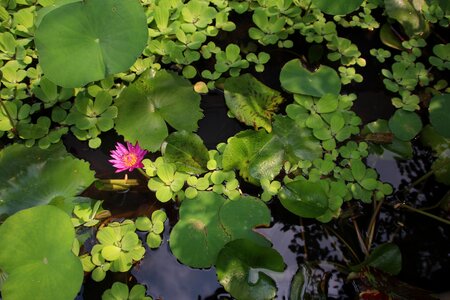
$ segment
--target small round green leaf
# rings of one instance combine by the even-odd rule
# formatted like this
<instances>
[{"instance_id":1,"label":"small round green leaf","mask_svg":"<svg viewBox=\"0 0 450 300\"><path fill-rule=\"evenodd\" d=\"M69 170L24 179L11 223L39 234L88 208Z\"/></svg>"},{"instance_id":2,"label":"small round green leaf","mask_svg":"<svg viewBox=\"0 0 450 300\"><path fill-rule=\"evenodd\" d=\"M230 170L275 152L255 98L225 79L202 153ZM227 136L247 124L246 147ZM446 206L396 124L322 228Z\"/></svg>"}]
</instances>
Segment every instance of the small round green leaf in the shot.
<instances>
[{"instance_id":1,"label":"small round green leaf","mask_svg":"<svg viewBox=\"0 0 450 300\"><path fill-rule=\"evenodd\" d=\"M408 141L412 139L419 133L422 128L422 122L420 118L416 113L407 111L400 109L398 109L390 119L389 122L389 127L394 134L397 138L403 141Z\"/></svg>"}]
</instances>

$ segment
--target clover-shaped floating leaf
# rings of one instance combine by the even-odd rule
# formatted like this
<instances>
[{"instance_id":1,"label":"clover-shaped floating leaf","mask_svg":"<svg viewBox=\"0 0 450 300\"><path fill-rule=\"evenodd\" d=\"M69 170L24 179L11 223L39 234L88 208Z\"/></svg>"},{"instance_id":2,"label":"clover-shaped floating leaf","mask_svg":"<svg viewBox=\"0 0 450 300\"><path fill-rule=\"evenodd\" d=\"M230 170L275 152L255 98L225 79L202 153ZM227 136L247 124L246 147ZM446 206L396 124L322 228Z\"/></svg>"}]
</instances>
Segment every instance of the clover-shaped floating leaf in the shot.
<instances>
[{"instance_id":1,"label":"clover-shaped floating leaf","mask_svg":"<svg viewBox=\"0 0 450 300\"><path fill-rule=\"evenodd\" d=\"M39 53L40 64L47 78L59 85L66 87L80 87L89 82L102 79L109 75L124 71L131 67L144 48L147 42L147 30L146 17L143 9L138 0L85 0L66 4L52 10L43 17L36 32L35 39L36 47Z\"/></svg>"},{"instance_id":2,"label":"clover-shaped floating leaf","mask_svg":"<svg viewBox=\"0 0 450 300\"><path fill-rule=\"evenodd\" d=\"M438 133L447 138L450 138L450 124L448 121L450 114L450 94L440 94L442 95L437 95L432 98L429 107L430 121L431 123Z\"/></svg>"},{"instance_id":3,"label":"clover-shaped floating leaf","mask_svg":"<svg viewBox=\"0 0 450 300\"><path fill-rule=\"evenodd\" d=\"M90 185L95 179L94 172L90 170L87 162L77 159L68 154L61 143L44 150L37 147L28 148L23 145L15 144L7 147L0 152L0 214L11 214L19 210L33 206L47 204L54 199L58 197L70 198L75 196L80 193ZM11 168L11 162L15 162L14 168Z\"/></svg>"},{"instance_id":4,"label":"clover-shaped floating leaf","mask_svg":"<svg viewBox=\"0 0 450 300\"><path fill-rule=\"evenodd\" d=\"M219 281L230 294L238 300L253 300L271 299L275 298L277 289L275 281L269 276L259 270L266 269L278 272L282 272L285 267L282 256L275 250L269 247L262 246L250 240L242 239L237 239L226 244L224 248L219 253L216 265L216 270Z\"/></svg>"},{"instance_id":5,"label":"clover-shaped floating leaf","mask_svg":"<svg viewBox=\"0 0 450 300\"><path fill-rule=\"evenodd\" d=\"M293 120L284 116L274 116L273 131L269 134L259 131L244 131L229 139L228 144L223 154L223 166L224 170L239 169L242 177L246 180L253 183L258 184L259 179L266 178L272 180L280 171L284 162L289 161L296 163L300 160L314 160L322 155L322 149L319 141L314 138L310 129L301 126Z\"/></svg>"},{"instance_id":6,"label":"clover-shaped floating leaf","mask_svg":"<svg viewBox=\"0 0 450 300\"><path fill-rule=\"evenodd\" d=\"M2 288L2 296L6 299L74 299L80 288L83 280L83 270L80 260L72 252L72 247L75 237L75 232L69 216L59 209L53 206L39 206L18 212L7 219L0 227L0 238L2 245L0 249L0 268L8 273L8 277Z\"/></svg>"},{"instance_id":7,"label":"clover-shaped floating leaf","mask_svg":"<svg viewBox=\"0 0 450 300\"><path fill-rule=\"evenodd\" d=\"M134 285L130 291L126 284L120 282L116 282L112 285L111 289L107 289L102 295L102 300L152 300L151 297L146 296L146 290L145 286L138 284Z\"/></svg>"},{"instance_id":8,"label":"clover-shaped floating leaf","mask_svg":"<svg viewBox=\"0 0 450 300\"><path fill-rule=\"evenodd\" d=\"M214 192L209 192L199 191L197 197L183 200L180 210L180 220L174 227L170 236L170 247L173 253L182 263L195 268L204 268L212 266L215 262L219 252L225 244L235 239L243 238L252 240L261 245L266 245L270 243L252 230L256 226L268 226L270 222L270 212L265 204L259 199L252 197L241 197L234 200L226 199Z\"/></svg>"},{"instance_id":9,"label":"clover-shaped floating leaf","mask_svg":"<svg viewBox=\"0 0 450 300\"><path fill-rule=\"evenodd\" d=\"M120 96L116 101L117 108L119 109L115 127L117 132L125 137L125 139L133 143L137 141L145 149L152 151L157 151L168 134L168 129L166 123L178 130L195 131L197 128L197 121L203 117L200 107L200 96L194 91L192 86L189 81L179 76L172 72L161 70L156 73L152 78L149 73L145 73L134 83L123 90Z\"/></svg>"},{"instance_id":10,"label":"clover-shaped floating leaf","mask_svg":"<svg viewBox=\"0 0 450 300\"><path fill-rule=\"evenodd\" d=\"M327 14L334 15L345 15L350 13L358 9L362 3L364 1L362 0L335 0L331 1L327 0L313 0L312 3L316 6L323 12Z\"/></svg>"},{"instance_id":11,"label":"clover-shaped floating leaf","mask_svg":"<svg viewBox=\"0 0 450 300\"><path fill-rule=\"evenodd\" d=\"M200 174L207 171L207 163L209 159L208 149L207 149L202 140L198 135L184 131L175 132L167 137L165 146L163 146L163 155L166 162L173 163L177 166L177 170L179 171L196 174Z\"/></svg>"},{"instance_id":12,"label":"clover-shaped floating leaf","mask_svg":"<svg viewBox=\"0 0 450 300\"><path fill-rule=\"evenodd\" d=\"M280 77L281 84L284 89L292 93L302 94L317 97L321 97L328 93L338 95L341 88L341 84L340 77L334 69L324 65L320 66L315 72L311 72L304 67L299 59L295 59L286 63L281 70Z\"/></svg>"},{"instance_id":13,"label":"clover-shaped floating leaf","mask_svg":"<svg viewBox=\"0 0 450 300\"><path fill-rule=\"evenodd\" d=\"M249 74L245 74L238 77L232 77L227 79L224 85L225 101L232 114L240 121L255 128L262 127L271 133L272 129L272 117L278 109L278 107L284 100L279 92L268 87Z\"/></svg>"}]
</instances>

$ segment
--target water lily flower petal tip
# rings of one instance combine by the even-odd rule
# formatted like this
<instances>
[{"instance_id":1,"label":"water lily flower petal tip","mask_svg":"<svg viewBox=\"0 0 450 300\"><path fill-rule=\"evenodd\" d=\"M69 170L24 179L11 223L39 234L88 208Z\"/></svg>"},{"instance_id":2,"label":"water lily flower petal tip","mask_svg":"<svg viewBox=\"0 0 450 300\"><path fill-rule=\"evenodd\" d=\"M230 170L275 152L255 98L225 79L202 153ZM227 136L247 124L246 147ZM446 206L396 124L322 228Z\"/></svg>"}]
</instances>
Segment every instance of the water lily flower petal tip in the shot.
<instances>
[{"instance_id":1,"label":"water lily flower petal tip","mask_svg":"<svg viewBox=\"0 0 450 300\"><path fill-rule=\"evenodd\" d=\"M117 141L115 150L111 150L110 155L112 159L108 161L116 168L116 173L122 172L127 170L130 172L137 168L142 168L143 166L142 161L144 157L148 152L139 146L138 141L134 146L130 143L126 141L126 146L118 142Z\"/></svg>"}]
</instances>

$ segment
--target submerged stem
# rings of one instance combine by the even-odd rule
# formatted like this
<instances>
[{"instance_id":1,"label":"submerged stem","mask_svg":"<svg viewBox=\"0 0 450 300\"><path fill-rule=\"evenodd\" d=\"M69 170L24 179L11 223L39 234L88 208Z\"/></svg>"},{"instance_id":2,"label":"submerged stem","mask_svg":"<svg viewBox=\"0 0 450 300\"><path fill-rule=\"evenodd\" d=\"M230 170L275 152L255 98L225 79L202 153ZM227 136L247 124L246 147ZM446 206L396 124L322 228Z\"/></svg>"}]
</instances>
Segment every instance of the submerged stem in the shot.
<instances>
[{"instance_id":1,"label":"submerged stem","mask_svg":"<svg viewBox=\"0 0 450 300\"><path fill-rule=\"evenodd\" d=\"M303 223L303 219L301 218L300 217L301 232L302 237L304 244L304 260L307 261L308 259L308 254L306 242L305 227Z\"/></svg>"},{"instance_id":2,"label":"submerged stem","mask_svg":"<svg viewBox=\"0 0 450 300\"><path fill-rule=\"evenodd\" d=\"M324 227L325 231L329 230L345 245L348 249L352 255L355 259L358 264L360 261L359 257L358 256L351 246L347 243L345 239L341 236L333 229L330 227L326 226Z\"/></svg>"},{"instance_id":3,"label":"submerged stem","mask_svg":"<svg viewBox=\"0 0 450 300\"><path fill-rule=\"evenodd\" d=\"M363 239L361 233L359 229L359 227L355 219L356 218L352 218L353 225L354 225L358 240L359 241L362 252L367 256L369 255L369 252Z\"/></svg>"},{"instance_id":4,"label":"submerged stem","mask_svg":"<svg viewBox=\"0 0 450 300\"><path fill-rule=\"evenodd\" d=\"M366 247L369 251L370 250L373 239L377 217L384 201L384 198L380 200L375 207L368 227L367 234L366 243Z\"/></svg>"},{"instance_id":5,"label":"submerged stem","mask_svg":"<svg viewBox=\"0 0 450 300\"><path fill-rule=\"evenodd\" d=\"M397 205L393 207L398 208L405 208L409 210L423 215L434 219L448 225L450 225L450 220L445 219L432 214L427 212L413 207L403 203L399 204L397 204Z\"/></svg>"}]
</instances>

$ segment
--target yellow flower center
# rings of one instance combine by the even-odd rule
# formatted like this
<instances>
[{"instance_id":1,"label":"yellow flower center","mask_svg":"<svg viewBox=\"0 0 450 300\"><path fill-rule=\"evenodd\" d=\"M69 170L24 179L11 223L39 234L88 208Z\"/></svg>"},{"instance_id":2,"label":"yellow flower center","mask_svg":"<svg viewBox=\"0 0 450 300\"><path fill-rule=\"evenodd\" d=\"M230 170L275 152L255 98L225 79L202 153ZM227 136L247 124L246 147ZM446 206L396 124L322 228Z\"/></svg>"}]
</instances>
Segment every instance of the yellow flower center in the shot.
<instances>
[{"instance_id":1,"label":"yellow flower center","mask_svg":"<svg viewBox=\"0 0 450 300\"><path fill-rule=\"evenodd\" d=\"M122 160L125 166L130 167L134 166L136 163L138 159L135 153L128 153L122 156Z\"/></svg>"}]
</instances>

